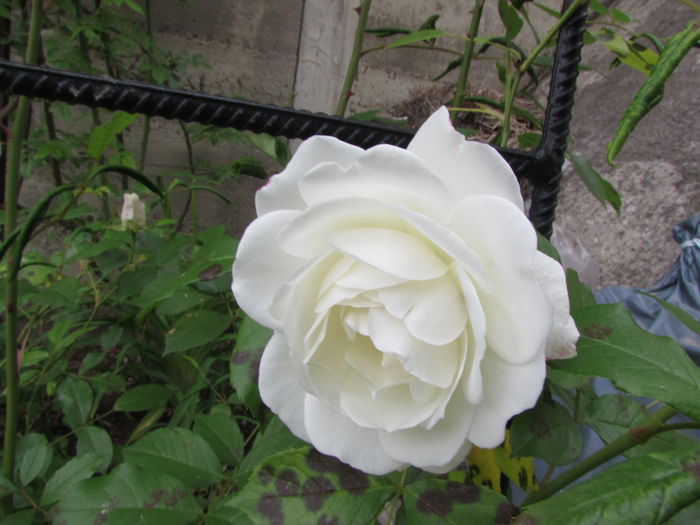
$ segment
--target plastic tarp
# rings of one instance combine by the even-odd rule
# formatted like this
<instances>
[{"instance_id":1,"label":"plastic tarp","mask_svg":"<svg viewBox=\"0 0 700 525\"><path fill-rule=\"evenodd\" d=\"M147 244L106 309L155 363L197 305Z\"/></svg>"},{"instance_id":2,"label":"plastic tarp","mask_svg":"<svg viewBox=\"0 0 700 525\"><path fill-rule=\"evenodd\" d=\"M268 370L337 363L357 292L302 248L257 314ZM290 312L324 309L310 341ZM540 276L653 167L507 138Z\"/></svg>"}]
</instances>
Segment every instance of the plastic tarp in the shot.
<instances>
[{"instance_id":1,"label":"plastic tarp","mask_svg":"<svg viewBox=\"0 0 700 525\"><path fill-rule=\"evenodd\" d=\"M655 285L642 291L682 308L700 322L700 213L673 227L673 236L680 246L681 252L674 264ZM624 303L629 309L638 324L652 333L671 337L684 347L696 364L700 365L700 336L691 330L669 312L655 299L638 293L641 289L622 286L606 286L596 293L596 300L600 303Z\"/></svg>"}]
</instances>

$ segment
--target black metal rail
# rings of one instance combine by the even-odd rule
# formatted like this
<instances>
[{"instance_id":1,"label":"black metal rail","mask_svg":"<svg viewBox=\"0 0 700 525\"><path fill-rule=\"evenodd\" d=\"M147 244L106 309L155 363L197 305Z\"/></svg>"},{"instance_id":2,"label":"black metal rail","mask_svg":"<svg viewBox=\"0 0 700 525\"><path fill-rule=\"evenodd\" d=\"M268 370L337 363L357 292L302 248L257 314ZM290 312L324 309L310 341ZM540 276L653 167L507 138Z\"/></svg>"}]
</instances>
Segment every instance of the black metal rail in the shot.
<instances>
[{"instance_id":1,"label":"black metal rail","mask_svg":"<svg viewBox=\"0 0 700 525\"><path fill-rule=\"evenodd\" d=\"M0 60L0 91L47 100L147 115L287 137L304 139L317 134L330 135L364 148L383 143L406 147L413 136L414 132L371 123L294 109L123 80L94 76ZM533 191L530 218L538 231L547 236L551 234L571 111L586 15L584 6L562 27L556 48L541 146L533 153L497 147L518 176L532 181ZM563 10L570 6L571 0L565 0Z\"/></svg>"}]
</instances>

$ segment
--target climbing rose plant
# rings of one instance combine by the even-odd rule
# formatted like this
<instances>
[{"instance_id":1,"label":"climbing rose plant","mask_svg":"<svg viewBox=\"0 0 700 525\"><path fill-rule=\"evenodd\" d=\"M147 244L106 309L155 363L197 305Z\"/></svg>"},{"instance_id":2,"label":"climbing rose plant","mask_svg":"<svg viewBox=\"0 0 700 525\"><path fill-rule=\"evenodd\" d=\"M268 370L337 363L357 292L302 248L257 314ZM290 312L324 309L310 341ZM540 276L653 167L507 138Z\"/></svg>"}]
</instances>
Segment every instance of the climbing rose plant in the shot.
<instances>
[{"instance_id":1,"label":"climbing rose plant","mask_svg":"<svg viewBox=\"0 0 700 525\"><path fill-rule=\"evenodd\" d=\"M286 168L256 194L257 217L242 236L233 267L233 292L240 307L257 322L274 330L260 363L259 387L262 399L294 433L321 451L368 473L381 475L412 465L438 474L450 470L464 459L472 444L482 448L496 447L504 441L506 423L512 416L536 405L546 374L545 360L574 357L578 332L570 316L564 271L557 262L537 250L537 235L524 213L518 183L507 162L489 145L467 141L451 126L447 109L441 108L423 124L406 150L385 144L364 150L331 137L314 136L303 143Z\"/></svg>"}]
</instances>

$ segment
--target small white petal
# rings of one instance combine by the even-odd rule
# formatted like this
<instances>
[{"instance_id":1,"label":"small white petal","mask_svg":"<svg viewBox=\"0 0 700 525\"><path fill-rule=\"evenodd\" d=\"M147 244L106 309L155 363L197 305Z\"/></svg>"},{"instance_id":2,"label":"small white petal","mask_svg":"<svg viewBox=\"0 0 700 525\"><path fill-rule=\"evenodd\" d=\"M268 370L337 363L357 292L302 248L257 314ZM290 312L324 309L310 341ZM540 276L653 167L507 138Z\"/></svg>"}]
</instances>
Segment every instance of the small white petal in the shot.
<instances>
[{"instance_id":1,"label":"small white petal","mask_svg":"<svg viewBox=\"0 0 700 525\"><path fill-rule=\"evenodd\" d=\"M304 410L306 425L310 442L322 453L336 457L348 464L369 474L378 475L383 475L405 467L407 463L396 461L391 458L380 445L376 430L363 428L356 425L346 417L322 404L315 396L307 396Z\"/></svg>"},{"instance_id":2,"label":"small white petal","mask_svg":"<svg viewBox=\"0 0 700 525\"><path fill-rule=\"evenodd\" d=\"M283 171L271 178L267 185L260 189L256 195L256 211L259 216L278 210L302 210L307 208L307 204L302 199L298 186L301 178L317 165L324 162L331 162L341 167L347 167L359 156L365 153L362 149L339 140L333 137L321 136L313 136L302 143Z\"/></svg>"},{"instance_id":3,"label":"small white petal","mask_svg":"<svg viewBox=\"0 0 700 525\"><path fill-rule=\"evenodd\" d=\"M366 291L395 285L406 281L406 279L389 274L367 265L359 263L355 263L347 271L336 280L336 284L343 287L361 289Z\"/></svg>"},{"instance_id":4,"label":"small white petal","mask_svg":"<svg viewBox=\"0 0 700 525\"><path fill-rule=\"evenodd\" d=\"M403 368L397 357L384 355L375 348L367 337L355 338L352 345L345 354L345 361L357 372L357 376L366 381L373 399L379 393L390 387L408 384L414 379Z\"/></svg>"},{"instance_id":5,"label":"small white petal","mask_svg":"<svg viewBox=\"0 0 700 525\"><path fill-rule=\"evenodd\" d=\"M348 230L338 231L329 236L328 241L338 250L348 256L379 270L403 279L412 280L425 280L437 278L447 272L447 266L420 240L408 234L396 230L384 228L360 228Z\"/></svg>"},{"instance_id":6,"label":"small white petal","mask_svg":"<svg viewBox=\"0 0 700 525\"><path fill-rule=\"evenodd\" d=\"M254 321L271 328L281 328L280 321L271 315L270 308L274 297L288 280L307 262L284 252L276 241L278 232L291 220L298 215L298 211L281 211L270 213L255 220L248 226L239 244L232 271L233 275L232 290L238 304Z\"/></svg>"},{"instance_id":7,"label":"small white petal","mask_svg":"<svg viewBox=\"0 0 700 525\"><path fill-rule=\"evenodd\" d=\"M548 338L545 353L547 359L564 359L576 356L576 343L579 333L573 320L569 314L569 301L564 270L558 262L543 253L538 251L535 257L534 268L535 277L546 294L553 310L553 325Z\"/></svg>"},{"instance_id":8,"label":"small white petal","mask_svg":"<svg viewBox=\"0 0 700 525\"><path fill-rule=\"evenodd\" d=\"M451 126L448 110L442 106L418 130L407 149L422 159L429 168L446 184L457 201L468 195L493 195L505 198L522 210L523 202L518 182L509 165L494 148L486 144L467 140Z\"/></svg>"},{"instance_id":9,"label":"small white petal","mask_svg":"<svg viewBox=\"0 0 700 525\"><path fill-rule=\"evenodd\" d=\"M304 421L304 405L307 394L302 388L296 376L295 368L290 358L289 348L282 332L275 331L264 351L260 365L258 385L262 400L271 410L277 414L296 436L307 441L309 440Z\"/></svg>"},{"instance_id":10,"label":"small white petal","mask_svg":"<svg viewBox=\"0 0 700 525\"><path fill-rule=\"evenodd\" d=\"M469 434L469 439L476 445L482 448L493 448L499 446L505 437L505 427L508 420L515 415L534 406L541 392L546 373L545 359L542 353L527 363L515 365L502 360L494 352L487 352L482 362L481 368L484 380L484 396L482 402L475 407L474 419Z\"/></svg>"},{"instance_id":11,"label":"small white petal","mask_svg":"<svg viewBox=\"0 0 700 525\"><path fill-rule=\"evenodd\" d=\"M454 395L448 404L444 416L432 429L428 430L422 427L418 427L392 432L379 432L380 441L383 447L396 461L409 463L420 468L430 467L434 470L446 465L452 465L458 454L466 453L468 449L467 437L472 424L474 410L464 399L461 395ZM463 455L456 463L465 458Z\"/></svg>"}]
</instances>

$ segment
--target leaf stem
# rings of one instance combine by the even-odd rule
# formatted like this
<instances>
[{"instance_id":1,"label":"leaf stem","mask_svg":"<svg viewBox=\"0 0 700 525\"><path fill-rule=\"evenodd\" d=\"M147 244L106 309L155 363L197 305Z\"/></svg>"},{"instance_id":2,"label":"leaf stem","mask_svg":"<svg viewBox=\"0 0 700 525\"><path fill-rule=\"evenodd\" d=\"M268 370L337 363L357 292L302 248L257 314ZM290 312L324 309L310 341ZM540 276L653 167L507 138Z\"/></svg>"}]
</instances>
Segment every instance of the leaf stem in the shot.
<instances>
[{"instance_id":1,"label":"leaf stem","mask_svg":"<svg viewBox=\"0 0 700 525\"><path fill-rule=\"evenodd\" d=\"M475 43L475 39L478 33L482 13L485 0L477 0L472 11L471 21L464 53L460 68L454 101L454 106L462 106L464 102L465 90L467 85L473 54Z\"/></svg>"},{"instance_id":2,"label":"leaf stem","mask_svg":"<svg viewBox=\"0 0 700 525\"><path fill-rule=\"evenodd\" d=\"M678 0L682 3L688 7L696 12L700 12L700 5L697 4L691 0Z\"/></svg>"},{"instance_id":3,"label":"leaf stem","mask_svg":"<svg viewBox=\"0 0 700 525\"><path fill-rule=\"evenodd\" d=\"M17 310L18 293L17 276L9 274L7 278L5 301L5 355L6 377L6 409L2 475L8 480L12 482L14 478L14 465L18 419L19 385L18 379ZM5 191L5 235L9 235L17 227L17 217L22 146L29 127L30 101L28 97L20 97L13 124L12 134L8 144L8 166ZM29 64L37 63L39 49L39 39L42 21L41 0L32 0L29 31L25 62ZM20 255L18 243L10 249L7 264L8 271L15 266L15 261ZM0 505L3 516L12 512L12 495L1 498Z\"/></svg>"},{"instance_id":4,"label":"leaf stem","mask_svg":"<svg viewBox=\"0 0 700 525\"><path fill-rule=\"evenodd\" d=\"M510 133L510 119L512 107L522 75L526 73L534 61L544 49L556 36L561 28L566 22L587 0L574 0L557 21L548 31L542 39L512 75L507 75L504 98L504 121L498 141L499 146L505 147ZM510 62L510 55L506 56Z\"/></svg>"},{"instance_id":5,"label":"leaf stem","mask_svg":"<svg viewBox=\"0 0 700 525\"><path fill-rule=\"evenodd\" d=\"M657 433L686 427L677 427L682 424L663 425L663 423L677 413L676 409L666 405L650 415L638 426L630 429L624 434L587 458L571 467L538 491L532 493L523 501L522 506L524 507L545 499L553 495L588 472L636 445L643 443Z\"/></svg>"},{"instance_id":6,"label":"leaf stem","mask_svg":"<svg viewBox=\"0 0 700 525\"><path fill-rule=\"evenodd\" d=\"M359 18L356 29L352 52L336 110L336 115L342 117L344 116L346 110L352 87L357 75L358 67L362 52L362 45L370 7L371 5L371 0L363 0L360 7Z\"/></svg>"}]
</instances>

